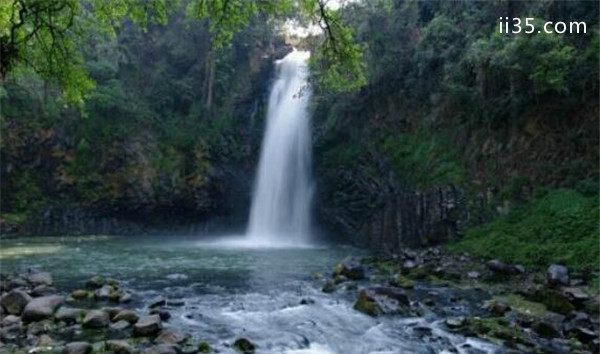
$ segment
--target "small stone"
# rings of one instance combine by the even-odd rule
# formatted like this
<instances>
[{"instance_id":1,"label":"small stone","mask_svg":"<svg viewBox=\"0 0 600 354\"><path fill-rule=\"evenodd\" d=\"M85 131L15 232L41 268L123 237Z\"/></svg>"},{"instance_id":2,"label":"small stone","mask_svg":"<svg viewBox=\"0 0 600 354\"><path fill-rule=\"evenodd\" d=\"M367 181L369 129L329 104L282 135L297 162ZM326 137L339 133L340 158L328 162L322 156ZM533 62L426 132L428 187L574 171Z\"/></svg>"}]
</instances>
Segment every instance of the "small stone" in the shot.
<instances>
[{"instance_id":1,"label":"small stone","mask_svg":"<svg viewBox=\"0 0 600 354\"><path fill-rule=\"evenodd\" d=\"M100 300L104 301L109 299L110 295L113 290L111 286L109 285L103 285L101 288L97 289L94 293L96 300Z\"/></svg>"},{"instance_id":2,"label":"small stone","mask_svg":"<svg viewBox=\"0 0 600 354\"><path fill-rule=\"evenodd\" d=\"M239 352L243 354L254 354L256 349L256 346L246 338L239 338L234 342L233 347Z\"/></svg>"},{"instance_id":3,"label":"small stone","mask_svg":"<svg viewBox=\"0 0 600 354\"><path fill-rule=\"evenodd\" d=\"M205 342L200 342L198 345L198 352L203 354L207 354L212 352L212 348Z\"/></svg>"},{"instance_id":4,"label":"small stone","mask_svg":"<svg viewBox=\"0 0 600 354\"><path fill-rule=\"evenodd\" d=\"M487 262L486 265L491 271L498 273L506 274L510 273L509 268L509 267L503 262L499 260L495 259Z\"/></svg>"},{"instance_id":5,"label":"small stone","mask_svg":"<svg viewBox=\"0 0 600 354\"><path fill-rule=\"evenodd\" d=\"M577 335L577 337L581 342L586 343L591 343L593 340L598 339L598 334L594 332L594 331L587 328L582 327L578 327L575 332Z\"/></svg>"},{"instance_id":6,"label":"small stone","mask_svg":"<svg viewBox=\"0 0 600 354\"><path fill-rule=\"evenodd\" d=\"M93 310L88 312L83 321L82 325L86 328L101 328L108 327L110 320L109 315L105 311L99 310Z\"/></svg>"},{"instance_id":7,"label":"small stone","mask_svg":"<svg viewBox=\"0 0 600 354\"><path fill-rule=\"evenodd\" d=\"M73 324L77 322L84 316L85 310L81 309L64 307L62 307L55 313L54 318L58 321L62 321L68 324Z\"/></svg>"},{"instance_id":8,"label":"small stone","mask_svg":"<svg viewBox=\"0 0 600 354\"><path fill-rule=\"evenodd\" d=\"M171 318L171 313L166 310L158 309L154 309L150 311L150 315L158 315L162 321L166 322L167 321Z\"/></svg>"},{"instance_id":9,"label":"small stone","mask_svg":"<svg viewBox=\"0 0 600 354\"><path fill-rule=\"evenodd\" d=\"M37 297L45 296L50 295L56 293L56 289L53 287L43 284L37 286L32 289L31 294L32 296Z\"/></svg>"},{"instance_id":10,"label":"small stone","mask_svg":"<svg viewBox=\"0 0 600 354\"><path fill-rule=\"evenodd\" d=\"M76 290L71 293L71 297L72 297L75 299L79 300L88 298L88 291L81 289L77 290ZM78 343L84 343L82 342L75 342Z\"/></svg>"},{"instance_id":11,"label":"small stone","mask_svg":"<svg viewBox=\"0 0 600 354\"><path fill-rule=\"evenodd\" d=\"M495 300L493 300L488 302L483 306L486 308L493 314L497 316L504 316L505 313L511 310L510 306L503 302Z\"/></svg>"},{"instance_id":12,"label":"small stone","mask_svg":"<svg viewBox=\"0 0 600 354\"><path fill-rule=\"evenodd\" d=\"M187 337L176 332L169 330L162 330L157 337L155 341L158 343L169 344L181 344L186 341Z\"/></svg>"},{"instance_id":13,"label":"small stone","mask_svg":"<svg viewBox=\"0 0 600 354\"><path fill-rule=\"evenodd\" d=\"M65 300L64 297L60 296L52 295L54 296L47 296L43 297L35 298L28 302L23 311L23 316L22 314L23 321L28 322L42 320L51 317L59 306L63 304Z\"/></svg>"},{"instance_id":14,"label":"small stone","mask_svg":"<svg viewBox=\"0 0 600 354\"><path fill-rule=\"evenodd\" d=\"M162 307L166 305L166 301L164 298L160 297L156 297L150 301L148 306L147 307L151 309L151 308Z\"/></svg>"},{"instance_id":15,"label":"small stone","mask_svg":"<svg viewBox=\"0 0 600 354\"><path fill-rule=\"evenodd\" d=\"M328 280L323 286L322 288L322 292L327 293L331 293L335 291L336 290L336 286L334 282L330 280Z\"/></svg>"},{"instance_id":16,"label":"small stone","mask_svg":"<svg viewBox=\"0 0 600 354\"><path fill-rule=\"evenodd\" d=\"M179 307L181 307L185 305L185 301L176 299L171 299L167 301L168 306Z\"/></svg>"},{"instance_id":17,"label":"small stone","mask_svg":"<svg viewBox=\"0 0 600 354\"><path fill-rule=\"evenodd\" d=\"M97 289L101 287L106 284L106 280L103 277L99 276L95 276L86 282L86 287L89 289Z\"/></svg>"},{"instance_id":18,"label":"small stone","mask_svg":"<svg viewBox=\"0 0 600 354\"><path fill-rule=\"evenodd\" d=\"M110 324L109 328L112 332L116 332L117 333L122 332L131 327L131 325L128 321L122 320L121 320L114 323Z\"/></svg>"},{"instance_id":19,"label":"small stone","mask_svg":"<svg viewBox=\"0 0 600 354\"><path fill-rule=\"evenodd\" d=\"M144 349L141 354L177 354L179 350L179 347L177 346L165 344L160 344Z\"/></svg>"},{"instance_id":20,"label":"small stone","mask_svg":"<svg viewBox=\"0 0 600 354\"><path fill-rule=\"evenodd\" d=\"M472 279L476 279L480 278L480 273L477 271L472 271L468 272L468 278Z\"/></svg>"},{"instance_id":21,"label":"small stone","mask_svg":"<svg viewBox=\"0 0 600 354\"><path fill-rule=\"evenodd\" d=\"M62 353L65 354L91 354L93 349L92 345L86 342L72 342L67 344L64 348Z\"/></svg>"},{"instance_id":22,"label":"small stone","mask_svg":"<svg viewBox=\"0 0 600 354\"><path fill-rule=\"evenodd\" d=\"M404 261L402 267L407 270L414 269L417 265L418 264L414 261L409 259L409 260Z\"/></svg>"},{"instance_id":23,"label":"small stone","mask_svg":"<svg viewBox=\"0 0 600 354\"><path fill-rule=\"evenodd\" d=\"M139 320L139 316L135 311L129 310L125 309L127 310L122 310L117 313L112 319L115 323L119 321L124 320L131 324L135 323Z\"/></svg>"},{"instance_id":24,"label":"small stone","mask_svg":"<svg viewBox=\"0 0 600 354\"><path fill-rule=\"evenodd\" d=\"M55 343L53 339L49 336L46 334L42 334L39 338L38 343L37 341L37 346L42 347L50 347L54 345Z\"/></svg>"},{"instance_id":25,"label":"small stone","mask_svg":"<svg viewBox=\"0 0 600 354\"><path fill-rule=\"evenodd\" d=\"M446 326L449 328L453 329L457 328L462 327L466 324L466 319L463 317L453 317L451 318L447 318L445 321Z\"/></svg>"},{"instance_id":26,"label":"small stone","mask_svg":"<svg viewBox=\"0 0 600 354\"><path fill-rule=\"evenodd\" d=\"M101 311L107 312L110 318L114 318L117 314L123 310L121 307L102 307Z\"/></svg>"},{"instance_id":27,"label":"small stone","mask_svg":"<svg viewBox=\"0 0 600 354\"><path fill-rule=\"evenodd\" d=\"M0 299L0 305L5 309L7 313L15 315L20 315L23 311L25 307L32 299L27 293L21 290L12 290Z\"/></svg>"},{"instance_id":28,"label":"small stone","mask_svg":"<svg viewBox=\"0 0 600 354\"><path fill-rule=\"evenodd\" d=\"M581 304L590 299L590 295L585 292L582 288L578 287L571 287L563 289L563 293L573 302L579 304Z\"/></svg>"},{"instance_id":29,"label":"small stone","mask_svg":"<svg viewBox=\"0 0 600 354\"><path fill-rule=\"evenodd\" d=\"M310 305L315 303L315 300L308 298L303 298L302 300L301 298L300 305Z\"/></svg>"},{"instance_id":30,"label":"small stone","mask_svg":"<svg viewBox=\"0 0 600 354\"><path fill-rule=\"evenodd\" d=\"M157 315L151 315L140 318L134 327L134 334L137 336L152 336L158 334L162 328L161 318Z\"/></svg>"},{"instance_id":31,"label":"small stone","mask_svg":"<svg viewBox=\"0 0 600 354\"><path fill-rule=\"evenodd\" d=\"M43 285L51 286L53 284L53 280L51 274L46 272L40 272L38 273L34 273L28 276L28 279L34 286Z\"/></svg>"},{"instance_id":32,"label":"small stone","mask_svg":"<svg viewBox=\"0 0 600 354\"><path fill-rule=\"evenodd\" d=\"M556 325L550 321L540 320L534 324L533 329L537 334L544 338L554 338L561 337L560 331Z\"/></svg>"},{"instance_id":33,"label":"small stone","mask_svg":"<svg viewBox=\"0 0 600 354\"><path fill-rule=\"evenodd\" d=\"M554 286L561 285L565 286L569 285L569 277L568 270L565 266L557 264L552 264L547 270L546 277L549 284Z\"/></svg>"},{"instance_id":34,"label":"small stone","mask_svg":"<svg viewBox=\"0 0 600 354\"><path fill-rule=\"evenodd\" d=\"M122 340L108 340L110 341L106 341L106 349L107 349L115 354L133 354L135 353L135 349L126 341Z\"/></svg>"}]
</instances>

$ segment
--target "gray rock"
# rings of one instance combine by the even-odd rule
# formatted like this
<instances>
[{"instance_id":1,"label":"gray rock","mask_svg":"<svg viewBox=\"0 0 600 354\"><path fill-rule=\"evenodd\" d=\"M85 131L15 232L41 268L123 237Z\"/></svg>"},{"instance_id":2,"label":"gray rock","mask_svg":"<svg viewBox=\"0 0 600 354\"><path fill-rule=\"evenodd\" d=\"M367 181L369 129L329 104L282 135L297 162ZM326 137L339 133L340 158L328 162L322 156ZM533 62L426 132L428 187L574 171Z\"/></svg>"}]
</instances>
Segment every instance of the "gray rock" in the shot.
<instances>
[{"instance_id":1,"label":"gray rock","mask_svg":"<svg viewBox=\"0 0 600 354\"><path fill-rule=\"evenodd\" d=\"M384 314L397 314L406 312L409 305L409 300L405 293L401 289L390 287L373 287L362 289L359 293L359 295L354 305L354 309L369 315L372 316L376 316Z\"/></svg>"},{"instance_id":2,"label":"gray rock","mask_svg":"<svg viewBox=\"0 0 600 354\"><path fill-rule=\"evenodd\" d=\"M20 315L23 311L25 307L32 299L27 293L21 290L12 290L0 299L1 306L5 309L7 313L15 315Z\"/></svg>"},{"instance_id":3,"label":"gray rock","mask_svg":"<svg viewBox=\"0 0 600 354\"><path fill-rule=\"evenodd\" d=\"M468 277L471 279L478 279L480 277L480 273L477 271L472 271L468 272Z\"/></svg>"},{"instance_id":4,"label":"gray rock","mask_svg":"<svg viewBox=\"0 0 600 354\"><path fill-rule=\"evenodd\" d=\"M144 349L141 354L177 354L179 350L179 347L177 346L166 344L160 344Z\"/></svg>"},{"instance_id":5,"label":"gray rock","mask_svg":"<svg viewBox=\"0 0 600 354\"><path fill-rule=\"evenodd\" d=\"M499 260L495 259L487 262L486 265L490 270L496 273L506 274L510 274L511 272L510 267L506 264Z\"/></svg>"},{"instance_id":6,"label":"gray rock","mask_svg":"<svg viewBox=\"0 0 600 354\"><path fill-rule=\"evenodd\" d=\"M99 310L92 310L87 313L82 323L83 327L88 328L104 328L109 326L110 320L109 315L105 311Z\"/></svg>"},{"instance_id":7,"label":"gray rock","mask_svg":"<svg viewBox=\"0 0 600 354\"><path fill-rule=\"evenodd\" d=\"M413 269L417 266L417 263L415 261L411 260L405 260L402 266L403 268L408 270Z\"/></svg>"},{"instance_id":8,"label":"gray rock","mask_svg":"<svg viewBox=\"0 0 600 354\"><path fill-rule=\"evenodd\" d=\"M127 303L131 302L132 298L132 295L126 292L122 292L120 295L118 302L121 303Z\"/></svg>"},{"instance_id":9,"label":"gray rock","mask_svg":"<svg viewBox=\"0 0 600 354\"><path fill-rule=\"evenodd\" d=\"M62 321L68 324L72 324L75 323L84 316L85 310L81 309L64 307L60 307L54 315L54 318L59 321Z\"/></svg>"},{"instance_id":10,"label":"gray rock","mask_svg":"<svg viewBox=\"0 0 600 354\"><path fill-rule=\"evenodd\" d=\"M152 309L153 308L162 307L166 305L166 300L162 297L159 296L151 300L148 305L148 308Z\"/></svg>"},{"instance_id":11,"label":"gray rock","mask_svg":"<svg viewBox=\"0 0 600 354\"><path fill-rule=\"evenodd\" d=\"M176 332L169 330L162 330L157 337L155 341L155 342L165 344L182 344L187 338L187 336L185 336Z\"/></svg>"},{"instance_id":12,"label":"gray rock","mask_svg":"<svg viewBox=\"0 0 600 354\"><path fill-rule=\"evenodd\" d=\"M107 312L110 318L114 318L117 314L123 310L121 307L102 307L102 311L103 311Z\"/></svg>"},{"instance_id":13,"label":"gray rock","mask_svg":"<svg viewBox=\"0 0 600 354\"><path fill-rule=\"evenodd\" d=\"M334 269L334 275L342 275L349 279L356 280L360 280L365 278L366 273L365 268L359 261L352 257L347 257L340 262Z\"/></svg>"},{"instance_id":14,"label":"gray rock","mask_svg":"<svg viewBox=\"0 0 600 354\"><path fill-rule=\"evenodd\" d=\"M449 328L453 329L463 327L466 323L466 319L463 317L454 317L450 318L447 318L445 321L446 326Z\"/></svg>"},{"instance_id":15,"label":"gray rock","mask_svg":"<svg viewBox=\"0 0 600 354\"><path fill-rule=\"evenodd\" d=\"M92 345L90 343L84 342L72 342L67 344L64 348L62 353L65 354L91 354L93 349Z\"/></svg>"},{"instance_id":16,"label":"gray rock","mask_svg":"<svg viewBox=\"0 0 600 354\"><path fill-rule=\"evenodd\" d=\"M36 297L51 295L55 293L56 293L56 289L53 287L45 284L41 284L32 289L31 294L32 295Z\"/></svg>"},{"instance_id":17,"label":"gray rock","mask_svg":"<svg viewBox=\"0 0 600 354\"><path fill-rule=\"evenodd\" d=\"M330 280L329 280L323 285L322 290L322 292L329 293L331 293L335 291L336 289L336 285L334 281Z\"/></svg>"},{"instance_id":18,"label":"gray rock","mask_svg":"<svg viewBox=\"0 0 600 354\"><path fill-rule=\"evenodd\" d=\"M167 321L171 318L171 314L167 310L159 309L153 309L148 313L151 315L158 315L162 321Z\"/></svg>"},{"instance_id":19,"label":"gray rock","mask_svg":"<svg viewBox=\"0 0 600 354\"><path fill-rule=\"evenodd\" d=\"M133 354L135 353L135 349L126 341L122 340L108 340L110 341L106 341L106 349L111 352L115 354Z\"/></svg>"},{"instance_id":20,"label":"gray rock","mask_svg":"<svg viewBox=\"0 0 600 354\"><path fill-rule=\"evenodd\" d=\"M571 300L571 302L578 304L582 304L586 301L590 299L590 295L585 292L582 288L578 287L571 287L563 289L563 293Z\"/></svg>"},{"instance_id":21,"label":"gray rock","mask_svg":"<svg viewBox=\"0 0 600 354\"><path fill-rule=\"evenodd\" d=\"M139 319L139 315L135 312L131 310L122 310L115 315L112 319L112 320L116 322L119 321L124 320L131 324L136 323Z\"/></svg>"},{"instance_id":22,"label":"gray rock","mask_svg":"<svg viewBox=\"0 0 600 354\"><path fill-rule=\"evenodd\" d=\"M511 310L510 306L503 302L495 300L492 300L485 303L484 307L494 315L499 316L504 316L505 313Z\"/></svg>"},{"instance_id":23,"label":"gray rock","mask_svg":"<svg viewBox=\"0 0 600 354\"><path fill-rule=\"evenodd\" d=\"M569 285L569 275L568 270L565 266L557 264L552 264L547 270L546 277L549 284L554 286L559 285Z\"/></svg>"},{"instance_id":24,"label":"gray rock","mask_svg":"<svg viewBox=\"0 0 600 354\"><path fill-rule=\"evenodd\" d=\"M65 299L61 296L52 295L43 297L35 298L28 303L23 311L22 319L26 322L36 321L48 318L52 316L58 307L64 303Z\"/></svg>"},{"instance_id":25,"label":"gray rock","mask_svg":"<svg viewBox=\"0 0 600 354\"><path fill-rule=\"evenodd\" d=\"M134 326L134 334L137 336L153 336L159 333L162 328L161 318L157 315L151 315L140 318Z\"/></svg>"},{"instance_id":26,"label":"gray rock","mask_svg":"<svg viewBox=\"0 0 600 354\"><path fill-rule=\"evenodd\" d=\"M30 283L34 286L43 285L51 286L53 284L53 280L51 274L46 272L41 272L37 273L34 273L28 276L28 279Z\"/></svg>"},{"instance_id":27,"label":"gray rock","mask_svg":"<svg viewBox=\"0 0 600 354\"><path fill-rule=\"evenodd\" d=\"M3 317L0 323L1 323L2 327L8 327L17 324L21 322L21 318L15 315L8 315L4 317Z\"/></svg>"},{"instance_id":28,"label":"gray rock","mask_svg":"<svg viewBox=\"0 0 600 354\"><path fill-rule=\"evenodd\" d=\"M102 300L104 301L109 299L110 295L113 290L111 286L109 285L103 285L101 288L97 289L94 293L96 299L98 300Z\"/></svg>"},{"instance_id":29,"label":"gray rock","mask_svg":"<svg viewBox=\"0 0 600 354\"><path fill-rule=\"evenodd\" d=\"M110 324L109 328L111 331L116 333L123 332L129 328L131 327L131 325L128 321L122 320L121 320L114 323Z\"/></svg>"}]
</instances>

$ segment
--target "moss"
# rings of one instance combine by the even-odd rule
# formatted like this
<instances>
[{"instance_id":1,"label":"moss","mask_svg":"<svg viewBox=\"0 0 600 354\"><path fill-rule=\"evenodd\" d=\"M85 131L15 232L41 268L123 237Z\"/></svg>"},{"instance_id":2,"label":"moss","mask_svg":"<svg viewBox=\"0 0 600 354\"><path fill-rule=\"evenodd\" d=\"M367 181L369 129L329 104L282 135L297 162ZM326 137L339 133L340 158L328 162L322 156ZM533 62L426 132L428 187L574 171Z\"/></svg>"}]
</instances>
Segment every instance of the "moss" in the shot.
<instances>
[{"instance_id":1,"label":"moss","mask_svg":"<svg viewBox=\"0 0 600 354\"><path fill-rule=\"evenodd\" d=\"M200 342L198 345L198 352L201 353L209 353L213 350L212 349L206 342Z\"/></svg>"},{"instance_id":2,"label":"moss","mask_svg":"<svg viewBox=\"0 0 600 354\"><path fill-rule=\"evenodd\" d=\"M521 296L516 294L507 294L509 295L501 296L497 297L496 300L501 301L509 305L511 309L518 312L528 316L539 317L547 313L547 309L545 305L541 303L537 302L529 301L525 299Z\"/></svg>"},{"instance_id":3,"label":"moss","mask_svg":"<svg viewBox=\"0 0 600 354\"><path fill-rule=\"evenodd\" d=\"M464 331L469 335L482 337L496 343L500 343L505 341L525 343L526 341L525 334L516 327L511 327L509 322L504 318L484 318L474 317L467 319Z\"/></svg>"},{"instance_id":4,"label":"moss","mask_svg":"<svg viewBox=\"0 0 600 354\"><path fill-rule=\"evenodd\" d=\"M535 199L517 208L485 225L468 230L466 236L461 240L448 246L449 250L458 254L467 252L479 257L500 259L508 263L521 264L530 269L543 269L551 263L561 262L574 270L599 270L600 258L598 251L598 215L599 211L597 198L583 196L574 190L566 189L559 189L550 192L541 198Z\"/></svg>"},{"instance_id":5,"label":"moss","mask_svg":"<svg viewBox=\"0 0 600 354\"><path fill-rule=\"evenodd\" d=\"M380 311L378 306L373 299L366 295L368 294L364 290L360 292L358 297L353 307L356 310L366 314L370 316L375 316L379 315Z\"/></svg>"},{"instance_id":6,"label":"moss","mask_svg":"<svg viewBox=\"0 0 600 354\"><path fill-rule=\"evenodd\" d=\"M408 289L413 289L415 286L415 282L412 280L408 278L401 275L396 275L389 281L390 285L401 288Z\"/></svg>"}]
</instances>

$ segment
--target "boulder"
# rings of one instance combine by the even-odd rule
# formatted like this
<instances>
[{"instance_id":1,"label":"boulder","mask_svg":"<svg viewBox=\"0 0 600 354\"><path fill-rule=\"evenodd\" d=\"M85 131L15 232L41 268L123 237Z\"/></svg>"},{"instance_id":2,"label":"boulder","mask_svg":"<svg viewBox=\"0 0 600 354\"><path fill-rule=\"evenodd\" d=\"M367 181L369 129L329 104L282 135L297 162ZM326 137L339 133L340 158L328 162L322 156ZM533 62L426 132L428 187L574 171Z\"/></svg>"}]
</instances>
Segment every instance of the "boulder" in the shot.
<instances>
[{"instance_id":1,"label":"boulder","mask_svg":"<svg viewBox=\"0 0 600 354\"><path fill-rule=\"evenodd\" d=\"M62 352L64 354L91 354L93 348L91 344L86 342L73 342L66 344Z\"/></svg>"},{"instance_id":2,"label":"boulder","mask_svg":"<svg viewBox=\"0 0 600 354\"><path fill-rule=\"evenodd\" d=\"M354 280L359 280L364 279L366 274L365 267L356 259L352 257L347 257L340 262L335 268L333 274L336 275L340 275L344 276L349 279Z\"/></svg>"},{"instance_id":3,"label":"boulder","mask_svg":"<svg viewBox=\"0 0 600 354\"><path fill-rule=\"evenodd\" d=\"M21 290L12 290L0 299L0 305L5 309L8 314L19 315L22 313L25 307L32 299L27 293Z\"/></svg>"},{"instance_id":4,"label":"boulder","mask_svg":"<svg viewBox=\"0 0 600 354\"><path fill-rule=\"evenodd\" d=\"M83 321L82 325L86 328L104 328L109 326L110 320L109 315L105 311L99 310L93 310L88 312Z\"/></svg>"},{"instance_id":5,"label":"boulder","mask_svg":"<svg viewBox=\"0 0 600 354\"><path fill-rule=\"evenodd\" d=\"M390 285L401 288L406 289L413 289L415 286L415 282L412 280L400 274L397 274L389 281Z\"/></svg>"},{"instance_id":6,"label":"boulder","mask_svg":"<svg viewBox=\"0 0 600 354\"><path fill-rule=\"evenodd\" d=\"M76 308L60 307L53 317L58 321L62 321L68 324L73 324L79 321L85 314L85 310Z\"/></svg>"},{"instance_id":7,"label":"boulder","mask_svg":"<svg viewBox=\"0 0 600 354\"><path fill-rule=\"evenodd\" d=\"M24 308L22 317L25 322L37 321L51 317L59 306L63 304L65 300L64 297L60 296L53 295L51 296L46 296L32 299Z\"/></svg>"},{"instance_id":8,"label":"boulder","mask_svg":"<svg viewBox=\"0 0 600 354\"><path fill-rule=\"evenodd\" d=\"M386 287L373 287L362 289L359 294L353 308L370 316L377 316L383 314L394 314L406 312L406 309L409 305L409 300L402 290L396 288Z\"/></svg>"},{"instance_id":9,"label":"boulder","mask_svg":"<svg viewBox=\"0 0 600 354\"><path fill-rule=\"evenodd\" d=\"M132 324L136 323L139 319L139 315L135 312L131 310L122 310L116 314L112 319L115 322L123 320L127 321L127 322Z\"/></svg>"},{"instance_id":10,"label":"boulder","mask_svg":"<svg viewBox=\"0 0 600 354\"><path fill-rule=\"evenodd\" d=\"M233 345L233 346L236 350L237 351L243 354L254 354L256 349L256 345L252 343L252 342L245 338L240 338L236 340L235 341Z\"/></svg>"},{"instance_id":11,"label":"boulder","mask_svg":"<svg viewBox=\"0 0 600 354\"><path fill-rule=\"evenodd\" d=\"M45 285L50 286L53 284L53 280L51 274L46 272L40 272L36 273L33 273L28 276L28 280L34 287L40 285Z\"/></svg>"},{"instance_id":12,"label":"boulder","mask_svg":"<svg viewBox=\"0 0 600 354\"><path fill-rule=\"evenodd\" d=\"M157 315L151 315L140 318L134 326L134 334L137 336L153 336L157 334L161 331L162 327L161 318Z\"/></svg>"},{"instance_id":13,"label":"boulder","mask_svg":"<svg viewBox=\"0 0 600 354\"><path fill-rule=\"evenodd\" d=\"M564 285L569 285L569 275L568 270L565 266L557 264L552 264L547 270L546 274L547 282L551 285L555 286Z\"/></svg>"},{"instance_id":14,"label":"boulder","mask_svg":"<svg viewBox=\"0 0 600 354\"><path fill-rule=\"evenodd\" d=\"M117 314L123 310L121 307L102 307L102 311L103 311L107 312L110 318L114 318Z\"/></svg>"},{"instance_id":15,"label":"boulder","mask_svg":"<svg viewBox=\"0 0 600 354\"><path fill-rule=\"evenodd\" d=\"M135 350L127 341L123 340L109 340L107 341L106 342L106 349L110 352L116 354L134 354Z\"/></svg>"}]
</instances>

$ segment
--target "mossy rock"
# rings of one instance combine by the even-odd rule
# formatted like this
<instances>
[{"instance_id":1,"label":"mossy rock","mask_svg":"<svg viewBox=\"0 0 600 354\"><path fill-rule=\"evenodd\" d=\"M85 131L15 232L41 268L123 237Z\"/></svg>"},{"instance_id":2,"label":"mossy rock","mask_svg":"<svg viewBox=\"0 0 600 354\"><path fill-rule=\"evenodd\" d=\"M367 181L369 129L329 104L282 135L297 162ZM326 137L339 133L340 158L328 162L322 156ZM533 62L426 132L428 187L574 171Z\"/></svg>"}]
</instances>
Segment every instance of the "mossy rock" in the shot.
<instances>
[{"instance_id":1,"label":"mossy rock","mask_svg":"<svg viewBox=\"0 0 600 354\"><path fill-rule=\"evenodd\" d=\"M375 300L369 296L365 290L361 290L355 303L353 307L356 310L366 314L374 317L379 315L381 311Z\"/></svg>"},{"instance_id":2,"label":"mossy rock","mask_svg":"<svg viewBox=\"0 0 600 354\"><path fill-rule=\"evenodd\" d=\"M559 313L565 315L575 310L574 305L561 293L557 291L548 289L541 289L536 291L534 295L534 299L542 303L546 306L548 310Z\"/></svg>"},{"instance_id":3,"label":"mossy rock","mask_svg":"<svg viewBox=\"0 0 600 354\"><path fill-rule=\"evenodd\" d=\"M415 281L401 275L395 275L389 282L390 285L401 288L406 289L413 289L415 286Z\"/></svg>"},{"instance_id":4,"label":"mossy rock","mask_svg":"<svg viewBox=\"0 0 600 354\"><path fill-rule=\"evenodd\" d=\"M518 327L511 327L509 322L504 318L485 318L473 317L467 319L464 329L462 330L465 334L485 338L493 342L498 343L506 341L510 343L527 343L525 333L521 331Z\"/></svg>"},{"instance_id":5,"label":"mossy rock","mask_svg":"<svg viewBox=\"0 0 600 354\"><path fill-rule=\"evenodd\" d=\"M527 300L521 296L516 294L509 294L504 296L500 296L495 299L506 303L513 310L524 315L538 318L542 316L548 312L548 311L545 305L539 302L535 302Z\"/></svg>"},{"instance_id":6,"label":"mossy rock","mask_svg":"<svg viewBox=\"0 0 600 354\"><path fill-rule=\"evenodd\" d=\"M256 349L256 345L252 343L252 342L245 338L240 338L235 341L233 346L236 350L237 351L243 354L254 354Z\"/></svg>"},{"instance_id":7,"label":"mossy rock","mask_svg":"<svg viewBox=\"0 0 600 354\"><path fill-rule=\"evenodd\" d=\"M198 352L201 353L205 354L213 352L212 351L212 347L211 349L210 345L205 342L200 342L198 345Z\"/></svg>"}]
</instances>

